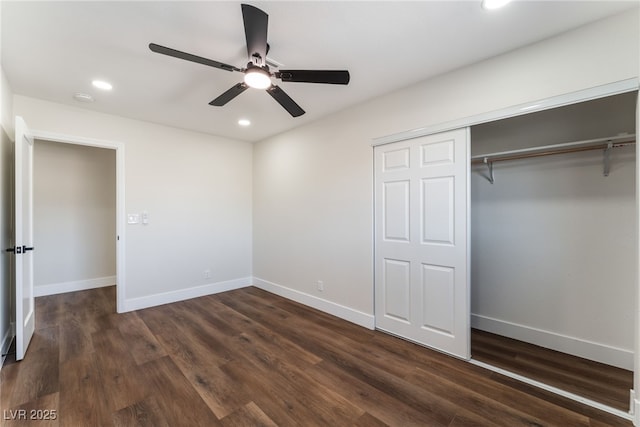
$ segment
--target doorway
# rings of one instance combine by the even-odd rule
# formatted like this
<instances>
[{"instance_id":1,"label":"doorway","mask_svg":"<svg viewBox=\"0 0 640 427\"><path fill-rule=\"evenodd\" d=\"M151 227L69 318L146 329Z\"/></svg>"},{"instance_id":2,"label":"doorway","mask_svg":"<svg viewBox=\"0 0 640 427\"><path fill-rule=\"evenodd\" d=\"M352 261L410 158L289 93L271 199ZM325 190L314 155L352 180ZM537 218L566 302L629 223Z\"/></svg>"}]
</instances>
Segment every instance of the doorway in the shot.
<instances>
[{"instance_id":1,"label":"doorway","mask_svg":"<svg viewBox=\"0 0 640 427\"><path fill-rule=\"evenodd\" d=\"M34 249L33 242L33 152L35 141L39 140L104 148L115 150L115 195L115 209L116 235L112 236L116 243L116 270L117 298L117 311L121 312L124 307L124 255L123 251L124 237L124 145L119 143L67 136L30 130L22 117L16 116L15 173L14 191L15 199L15 234L14 239L17 244L12 250L18 255L15 259L15 294L13 303L16 319L15 341L16 345L15 357L17 361L23 359L34 331L35 323L35 300L32 262Z\"/></svg>"},{"instance_id":2,"label":"doorway","mask_svg":"<svg viewBox=\"0 0 640 427\"><path fill-rule=\"evenodd\" d=\"M116 285L116 179L115 150L72 144L64 144L35 139L34 150L34 178L33 183L35 244L38 248L34 258L34 293L36 297Z\"/></svg>"},{"instance_id":3,"label":"doorway","mask_svg":"<svg viewBox=\"0 0 640 427\"><path fill-rule=\"evenodd\" d=\"M126 290L125 263L125 255L124 251L126 239L125 232L125 153L124 144L120 142L101 140L70 135L66 135L36 130L31 130L31 133L36 140L52 144L70 145L80 147L106 149L115 153L115 235L112 236L115 241L115 274L116 296L116 309L119 314L125 311L125 294ZM73 281L70 286L74 286Z\"/></svg>"},{"instance_id":4,"label":"doorway","mask_svg":"<svg viewBox=\"0 0 640 427\"><path fill-rule=\"evenodd\" d=\"M635 229L637 221L635 177L636 166L635 127L637 92L632 92L472 126L471 223L471 352L473 359L625 412L629 411L629 390L633 388L635 329L634 323L637 255Z\"/></svg>"}]
</instances>

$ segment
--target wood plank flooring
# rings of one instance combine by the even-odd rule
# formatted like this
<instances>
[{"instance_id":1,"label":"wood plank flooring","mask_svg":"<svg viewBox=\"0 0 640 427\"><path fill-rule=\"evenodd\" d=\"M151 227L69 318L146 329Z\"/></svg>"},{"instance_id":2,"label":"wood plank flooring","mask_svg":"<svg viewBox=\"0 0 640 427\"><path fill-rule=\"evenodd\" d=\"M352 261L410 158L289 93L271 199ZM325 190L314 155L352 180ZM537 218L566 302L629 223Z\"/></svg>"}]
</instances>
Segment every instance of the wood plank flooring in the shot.
<instances>
[{"instance_id":1,"label":"wood plank flooring","mask_svg":"<svg viewBox=\"0 0 640 427\"><path fill-rule=\"evenodd\" d=\"M2 426L333 426L585 426L631 426L631 422L528 386L460 360L424 348L376 331L371 331L252 287L119 315L115 313L115 288L101 289L37 298L37 330L25 359L18 363L7 362L0 373ZM56 420L11 420L22 409L28 417L55 409Z\"/></svg>"},{"instance_id":2,"label":"wood plank flooring","mask_svg":"<svg viewBox=\"0 0 640 427\"><path fill-rule=\"evenodd\" d=\"M548 349L524 342L482 331L473 329L471 336L472 358L559 388L621 410L628 411L629 407L629 392L633 387L633 372Z\"/></svg>"}]
</instances>

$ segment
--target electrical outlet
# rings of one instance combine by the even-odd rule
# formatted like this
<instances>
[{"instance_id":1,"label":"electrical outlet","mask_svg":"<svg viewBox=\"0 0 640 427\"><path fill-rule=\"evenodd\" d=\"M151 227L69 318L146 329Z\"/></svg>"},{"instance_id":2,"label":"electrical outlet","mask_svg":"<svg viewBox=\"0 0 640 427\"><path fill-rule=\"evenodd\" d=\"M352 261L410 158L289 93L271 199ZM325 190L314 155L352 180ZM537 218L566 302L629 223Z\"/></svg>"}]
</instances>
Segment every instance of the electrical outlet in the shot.
<instances>
[{"instance_id":1,"label":"electrical outlet","mask_svg":"<svg viewBox=\"0 0 640 427\"><path fill-rule=\"evenodd\" d=\"M325 291L324 290L324 282L320 280L318 280L317 283L317 290L321 292Z\"/></svg>"},{"instance_id":2,"label":"electrical outlet","mask_svg":"<svg viewBox=\"0 0 640 427\"><path fill-rule=\"evenodd\" d=\"M205 279L210 279L211 277L211 271L208 269L204 271L203 275Z\"/></svg>"}]
</instances>

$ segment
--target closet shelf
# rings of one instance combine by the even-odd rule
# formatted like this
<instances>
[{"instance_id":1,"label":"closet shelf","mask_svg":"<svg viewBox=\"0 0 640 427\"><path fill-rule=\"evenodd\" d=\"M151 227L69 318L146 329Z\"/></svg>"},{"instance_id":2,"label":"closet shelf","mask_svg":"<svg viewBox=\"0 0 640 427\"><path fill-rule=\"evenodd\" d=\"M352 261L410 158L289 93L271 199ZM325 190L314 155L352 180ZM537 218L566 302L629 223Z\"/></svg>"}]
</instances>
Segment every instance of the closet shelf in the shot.
<instances>
[{"instance_id":1,"label":"closet shelf","mask_svg":"<svg viewBox=\"0 0 640 427\"><path fill-rule=\"evenodd\" d=\"M515 160L561 154L565 154L599 149L603 149L603 175L608 177L610 168L610 149L617 148L635 144L636 140L635 135L631 134L623 134L623 135L579 141L514 150L504 151L478 155L471 157L471 164L486 164L488 172L487 178L489 182L494 183L493 162Z\"/></svg>"}]
</instances>

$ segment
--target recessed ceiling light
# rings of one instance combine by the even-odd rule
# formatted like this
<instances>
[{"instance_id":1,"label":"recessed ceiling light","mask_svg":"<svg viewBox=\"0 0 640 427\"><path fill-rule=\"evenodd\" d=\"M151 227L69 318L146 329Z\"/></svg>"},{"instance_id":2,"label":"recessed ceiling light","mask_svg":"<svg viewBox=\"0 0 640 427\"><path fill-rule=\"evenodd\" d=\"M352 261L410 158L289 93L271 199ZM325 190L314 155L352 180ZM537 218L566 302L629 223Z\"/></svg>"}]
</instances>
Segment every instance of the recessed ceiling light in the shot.
<instances>
[{"instance_id":1,"label":"recessed ceiling light","mask_svg":"<svg viewBox=\"0 0 640 427\"><path fill-rule=\"evenodd\" d=\"M512 0L483 0L482 3L482 7L487 10L491 10L500 8L504 6L510 2Z\"/></svg>"},{"instance_id":2,"label":"recessed ceiling light","mask_svg":"<svg viewBox=\"0 0 640 427\"><path fill-rule=\"evenodd\" d=\"M76 101L90 103L94 101L94 99L90 94L82 93L78 93L80 92L73 94L73 97Z\"/></svg>"},{"instance_id":3,"label":"recessed ceiling light","mask_svg":"<svg viewBox=\"0 0 640 427\"><path fill-rule=\"evenodd\" d=\"M93 80L92 83L93 86L99 89L104 90L112 90L112 85L109 83L105 81L101 80Z\"/></svg>"},{"instance_id":4,"label":"recessed ceiling light","mask_svg":"<svg viewBox=\"0 0 640 427\"><path fill-rule=\"evenodd\" d=\"M246 119L240 119L239 118L238 123L241 126L245 126L245 127L250 125L251 124L250 120Z\"/></svg>"}]
</instances>

